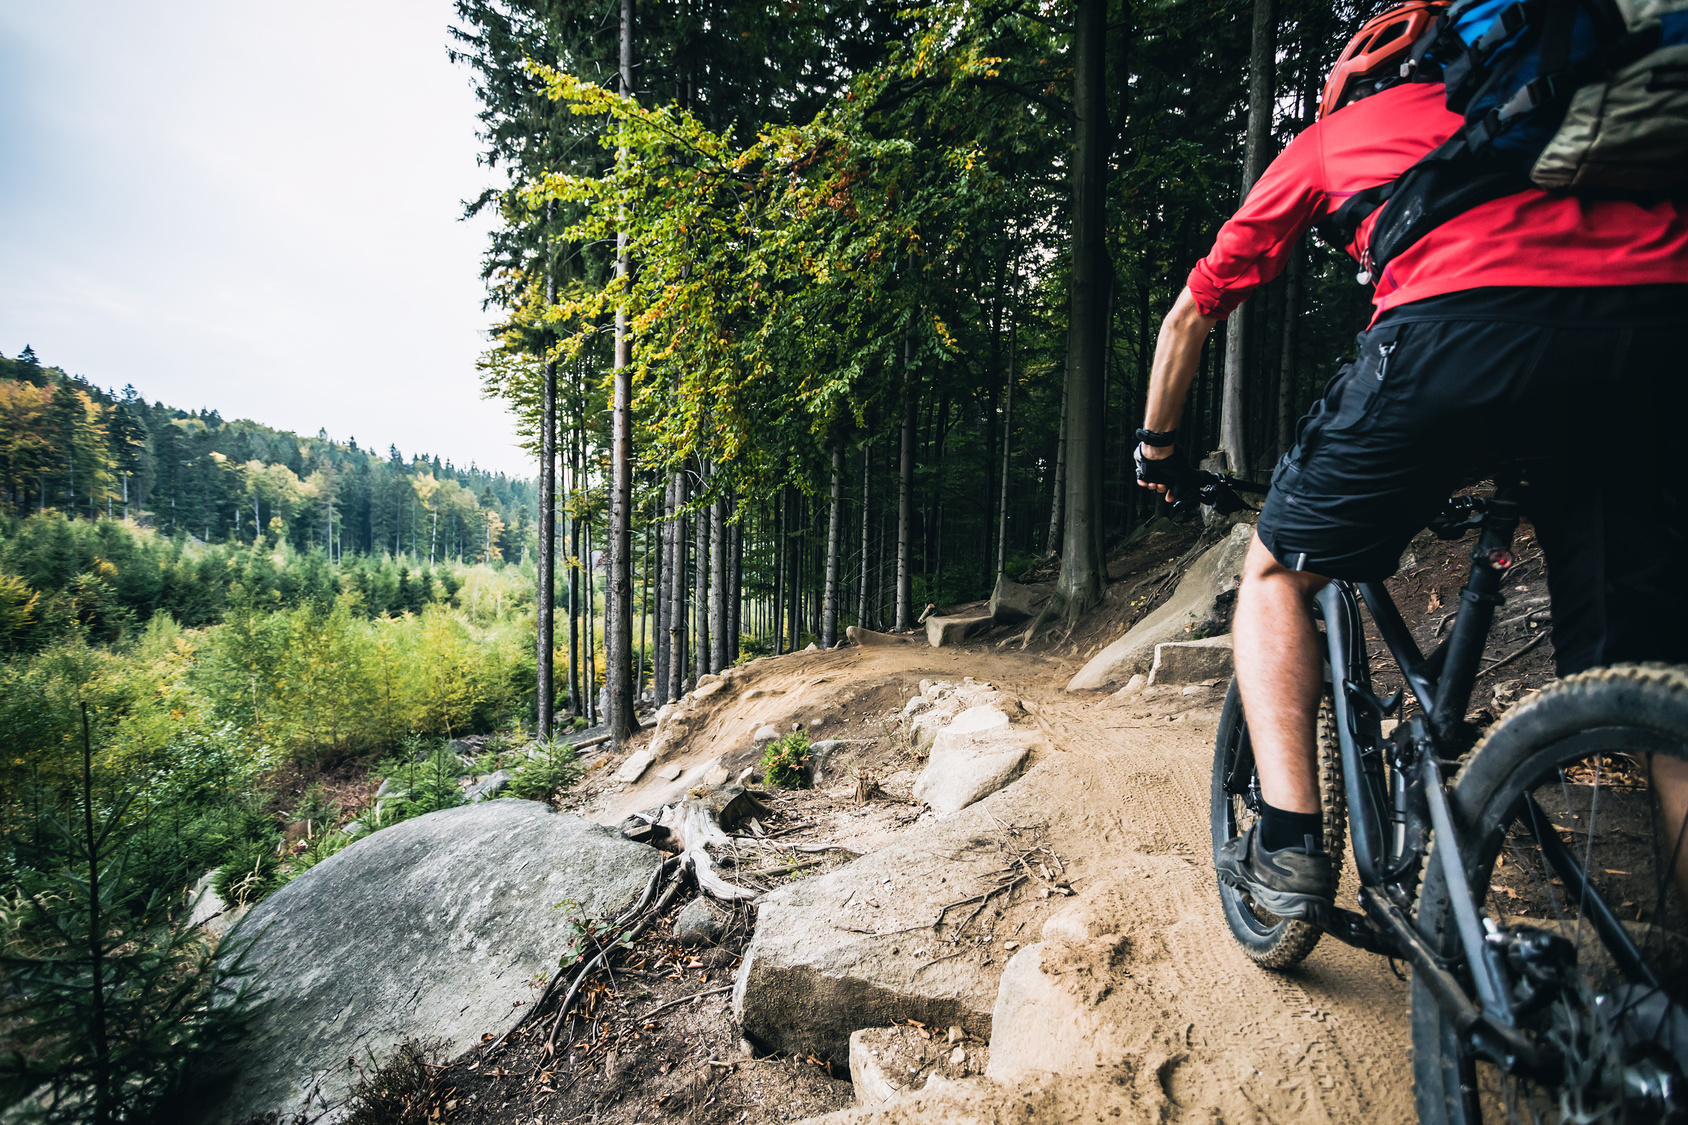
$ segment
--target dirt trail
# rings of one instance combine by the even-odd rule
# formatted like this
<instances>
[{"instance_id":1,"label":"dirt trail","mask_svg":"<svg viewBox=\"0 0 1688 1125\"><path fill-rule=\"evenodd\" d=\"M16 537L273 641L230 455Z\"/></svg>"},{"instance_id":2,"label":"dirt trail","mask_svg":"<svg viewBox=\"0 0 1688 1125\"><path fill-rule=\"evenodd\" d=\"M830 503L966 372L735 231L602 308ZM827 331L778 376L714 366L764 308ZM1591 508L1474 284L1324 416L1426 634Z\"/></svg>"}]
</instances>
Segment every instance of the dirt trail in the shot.
<instances>
[{"instance_id":1,"label":"dirt trail","mask_svg":"<svg viewBox=\"0 0 1688 1125\"><path fill-rule=\"evenodd\" d=\"M1267 973L1254 966L1233 941L1218 908L1211 871L1208 820L1211 749L1217 718L1217 698L1173 721L1152 705L1134 713L1104 706L1096 697L1066 696L1046 685L1027 683L1021 693L1036 702L1056 744L1069 756L1089 806L1103 805L1115 815L1122 850L1186 856L1194 860L1159 881L1152 894L1176 899L1166 954L1190 1029L1191 1058L1181 1075L1198 1065L1216 1085L1193 1078L1189 1099L1173 1097L1193 1111L1231 1079L1244 1100L1254 1103L1260 1121L1413 1121L1406 988L1380 959L1326 939L1303 966L1292 974ZM1354 885L1350 868L1344 888Z\"/></svg>"},{"instance_id":2,"label":"dirt trail","mask_svg":"<svg viewBox=\"0 0 1688 1125\"><path fill-rule=\"evenodd\" d=\"M608 784L613 762L592 771L577 809L604 823L680 795L705 768L724 759L735 770L755 760L754 728L820 720L811 737L871 739L889 732L885 716L916 691L919 680L985 680L1025 701L1046 737L1033 775L1021 780L1074 873L1078 896L1065 904L1097 913L1097 931L1130 934L1128 952L1117 966L1113 999L1092 1010L1096 1041L1152 1070L1147 1085L1070 1087L1029 1076L1014 1088L1026 1121L1089 1120L1096 1097L1123 1113L1108 1120L1395 1123L1413 1120L1406 988L1380 960L1326 939L1303 966L1287 975L1255 968L1229 936L1214 895L1208 835L1209 766L1223 685L1192 690L1165 689L1123 705L1103 694L1069 695L1062 690L1083 659L1076 653L1059 656L984 643L953 649L914 644L794 654L760 660L734 671L726 688L693 705L684 743L661 762L682 767L681 776L665 781L650 774L628 788ZM906 803L914 773L881 757L889 800L857 805L835 772L823 788L796 794L814 836L868 852L920 827L931 816ZM866 1121L998 1120L997 1110L975 1112L970 1106L1010 1105L1004 1089L973 1077L974 1087L897 1108L846 1111L835 1118ZM758 1121L789 1120L797 1106L743 1088L736 1097ZM1037 929L1064 906L1060 899L1015 908L1037 907L1023 941L1037 942ZM1052 1057L1050 1069L1070 1074L1077 1065ZM982 971L1001 975L1001 961Z\"/></svg>"},{"instance_id":3,"label":"dirt trail","mask_svg":"<svg viewBox=\"0 0 1688 1125\"><path fill-rule=\"evenodd\" d=\"M1303 966L1291 974L1271 974L1256 968L1233 942L1216 904L1209 857L1208 820L1209 765L1222 687L1155 698L1133 707L1111 706L1105 695L1067 695L1061 690L1078 662L981 648L950 650L874 648L825 655L831 671L857 684L919 676L986 679L1030 703L1053 746L1042 764L1070 778L1071 807L1049 810L1050 820L1084 826L1094 853L1075 857L1128 930L1133 911L1165 922L1164 941L1138 942L1120 969L1152 984L1158 997L1172 996L1171 1011L1144 1014L1145 1025L1166 1024L1181 1035L1186 1053L1163 1079L1171 1119L1280 1122L1404 1122L1413 1120L1406 989L1383 961L1326 939ZM1155 864L1157 879L1109 879L1109 872L1131 870L1133 855L1181 858L1180 864ZM1150 964L1132 965L1140 950Z\"/></svg>"}]
</instances>

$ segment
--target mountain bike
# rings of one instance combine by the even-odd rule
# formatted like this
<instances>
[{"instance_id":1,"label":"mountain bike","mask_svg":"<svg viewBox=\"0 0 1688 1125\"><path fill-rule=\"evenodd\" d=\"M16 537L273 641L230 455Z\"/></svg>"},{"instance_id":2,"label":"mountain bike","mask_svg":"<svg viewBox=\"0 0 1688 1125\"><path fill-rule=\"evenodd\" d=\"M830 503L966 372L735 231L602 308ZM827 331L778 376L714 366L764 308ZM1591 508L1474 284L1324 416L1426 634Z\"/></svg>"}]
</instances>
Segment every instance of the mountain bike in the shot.
<instances>
[{"instance_id":1,"label":"mountain bike","mask_svg":"<svg viewBox=\"0 0 1688 1125\"><path fill-rule=\"evenodd\" d=\"M1519 470L1498 474L1493 495L1451 498L1429 528L1446 541L1478 534L1448 639L1425 656L1382 582L1330 582L1315 599L1325 644L1327 691L1318 726L1324 845L1340 868L1345 844L1352 846L1359 910L1336 908L1313 921L1283 919L1262 909L1235 887L1219 884L1223 913L1236 939L1257 963L1276 970L1296 965L1324 935L1410 965L1415 1093L1420 1122L1456 1125L1485 1121L1688 1122L1688 908L1678 861L1688 842L1688 819L1653 777L1688 761L1688 668L1631 664L1597 669L1559 680L1517 705L1484 733L1468 722L1467 711L1513 556L1512 545L1526 485ZM1215 852L1257 817L1262 799L1246 722L1234 681L1221 714L1213 773L1211 819ZM1383 698L1374 691L1362 605L1405 686ZM1213 474L1199 474L1198 498L1221 508L1243 507L1235 492L1263 488Z\"/></svg>"}]
</instances>

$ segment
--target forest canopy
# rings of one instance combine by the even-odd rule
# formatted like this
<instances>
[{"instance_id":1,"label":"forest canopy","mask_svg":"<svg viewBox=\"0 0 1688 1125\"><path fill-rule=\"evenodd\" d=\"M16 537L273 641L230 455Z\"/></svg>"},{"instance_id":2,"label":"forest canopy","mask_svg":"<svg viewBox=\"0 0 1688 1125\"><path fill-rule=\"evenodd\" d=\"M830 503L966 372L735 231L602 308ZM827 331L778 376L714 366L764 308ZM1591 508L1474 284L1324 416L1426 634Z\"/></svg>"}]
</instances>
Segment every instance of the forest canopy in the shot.
<instances>
[{"instance_id":1,"label":"forest canopy","mask_svg":"<svg viewBox=\"0 0 1688 1125\"><path fill-rule=\"evenodd\" d=\"M1160 319L1259 169L1315 116L1319 88L1349 29L1372 5L1272 0L1067 0L1049 3L938 3L908 8L854 1L772 4L458 0L453 55L472 69L480 100L484 162L504 177L467 208L500 217L484 263L490 305L503 316L482 368L486 390L511 402L539 459L540 653L547 651L556 522L577 555L566 497L601 486L609 564L608 682L618 723L632 707L620 609L642 580L656 588L658 701L734 658L741 632L762 636L778 652L808 639L835 644L845 624L903 628L925 604L969 601L1046 558L1060 563L1054 611L1070 620L1100 597L1107 549L1158 512L1134 482L1130 456ZM1188 450L1222 450L1232 471L1263 474L1292 440L1293 423L1370 315L1368 297L1336 250L1312 241L1205 346L1181 431Z\"/></svg>"}]
</instances>

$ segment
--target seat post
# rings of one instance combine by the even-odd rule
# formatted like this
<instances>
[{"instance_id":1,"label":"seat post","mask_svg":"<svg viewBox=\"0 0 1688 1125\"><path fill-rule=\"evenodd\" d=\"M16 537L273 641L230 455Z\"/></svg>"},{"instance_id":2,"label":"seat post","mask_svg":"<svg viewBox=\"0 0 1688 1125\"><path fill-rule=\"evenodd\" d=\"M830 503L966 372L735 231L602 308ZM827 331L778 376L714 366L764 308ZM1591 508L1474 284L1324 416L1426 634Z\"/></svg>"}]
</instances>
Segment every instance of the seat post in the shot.
<instances>
[{"instance_id":1,"label":"seat post","mask_svg":"<svg viewBox=\"0 0 1688 1125\"><path fill-rule=\"evenodd\" d=\"M1506 575L1513 564L1512 541L1521 516L1523 483L1517 470L1498 476L1495 495L1482 502L1482 529L1471 555L1471 570L1461 598L1430 720L1432 730L1443 752L1461 752L1464 718L1495 612L1506 601L1500 591Z\"/></svg>"}]
</instances>

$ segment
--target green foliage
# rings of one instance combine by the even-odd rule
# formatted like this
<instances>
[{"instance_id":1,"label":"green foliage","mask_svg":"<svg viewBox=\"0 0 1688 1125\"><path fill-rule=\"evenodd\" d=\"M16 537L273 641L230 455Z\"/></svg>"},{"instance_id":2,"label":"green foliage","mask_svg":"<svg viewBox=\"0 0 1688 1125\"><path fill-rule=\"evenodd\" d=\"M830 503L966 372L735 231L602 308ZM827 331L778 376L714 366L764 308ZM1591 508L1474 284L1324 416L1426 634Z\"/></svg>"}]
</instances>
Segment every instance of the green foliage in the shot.
<instances>
[{"instance_id":1,"label":"green foliage","mask_svg":"<svg viewBox=\"0 0 1688 1125\"><path fill-rule=\"evenodd\" d=\"M735 662L741 664L760 657L772 654L772 646L771 639L759 637L749 634L740 634L739 656Z\"/></svg>"},{"instance_id":2,"label":"green foliage","mask_svg":"<svg viewBox=\"0 0 1688 1125\"><path fill-rule=\"evenodd\" d=\"M572 745L554 739L535 744L517 767L505 792L512 797L533 800L549 800L559 790L571 787L578 781L584 770Z\"/></svg>"},{"instance_id":3,"label":"green foliage","mask_svg":"<svg viewBox=\"0 0 1688 1125\"><path fill-rule=\"evenodd\" d=\"M765 749L761 763L768 785L783 788L800 788L806 780L810 763L809 742L805 731L798 730L770 743Z\"/></svg>"},{"instance_id":4,"label":"green foliage","mask_svg":"<svg viewBox=\"0 0 1688 1125\"><path fill-rule=\"evenodd\" d=\"M389 813L383 816L382 826L388 826L418 816L466 803L463 790L457 780L468 771L463 762L443 745L437 745L419 762L415 761L389 775L404 787L401 794L391 800Z\"/></svg>"},{"instance_id":5,"label":"green foliage","mask_svg":"<svg viewBox=\"0 0 1688 1125\"><path fill-rule=\"evenodd\" d=\"M334 556L408 552L417 559L511 557L525 553L535 499L531 483L420 455L405 460L394 447L386 455L329 439L324 432L308 438L245 420L226 421L213 409L192 414L147 401L129 387L119 396L59 369L0 358L0 489L0 512L55 509L81 517L148 514L169 535L304 551L315 546Z\"/></svg>"},{"instance_id":6,"label":"green foliage","mask_svg":"<svg viewBox=\"0 0 1688 1125\"><path fill-rule=\"evenodd\" d=\"M7 1121L98 1125L171 1119L168 1105L206 1052L237 1037L256 999L252 980L239 956L216 961L199 931L179 925L172 917L177 899L160 888L149 865L161 815L144 778L94 757L90 746L69 792L37 786L25 801L6 810L14 818L0 837L0 861L11 889L0 901L0 976L7 984L0 1002L0 1104L8 1108Z\"/></svg>"},{"instance_id":7,"label":"green foliage","mask_svg":"<svg viewBox=\"0 0 1688 1125\"><path fill-rule=\"evenodd\" d=\"M302 851L298 852L285 862L282 874L283 881L290 881L316 865L336 854L354 842L354 837L342 831L330 829L313 836Z\"/></svg>"}]
</instances>

